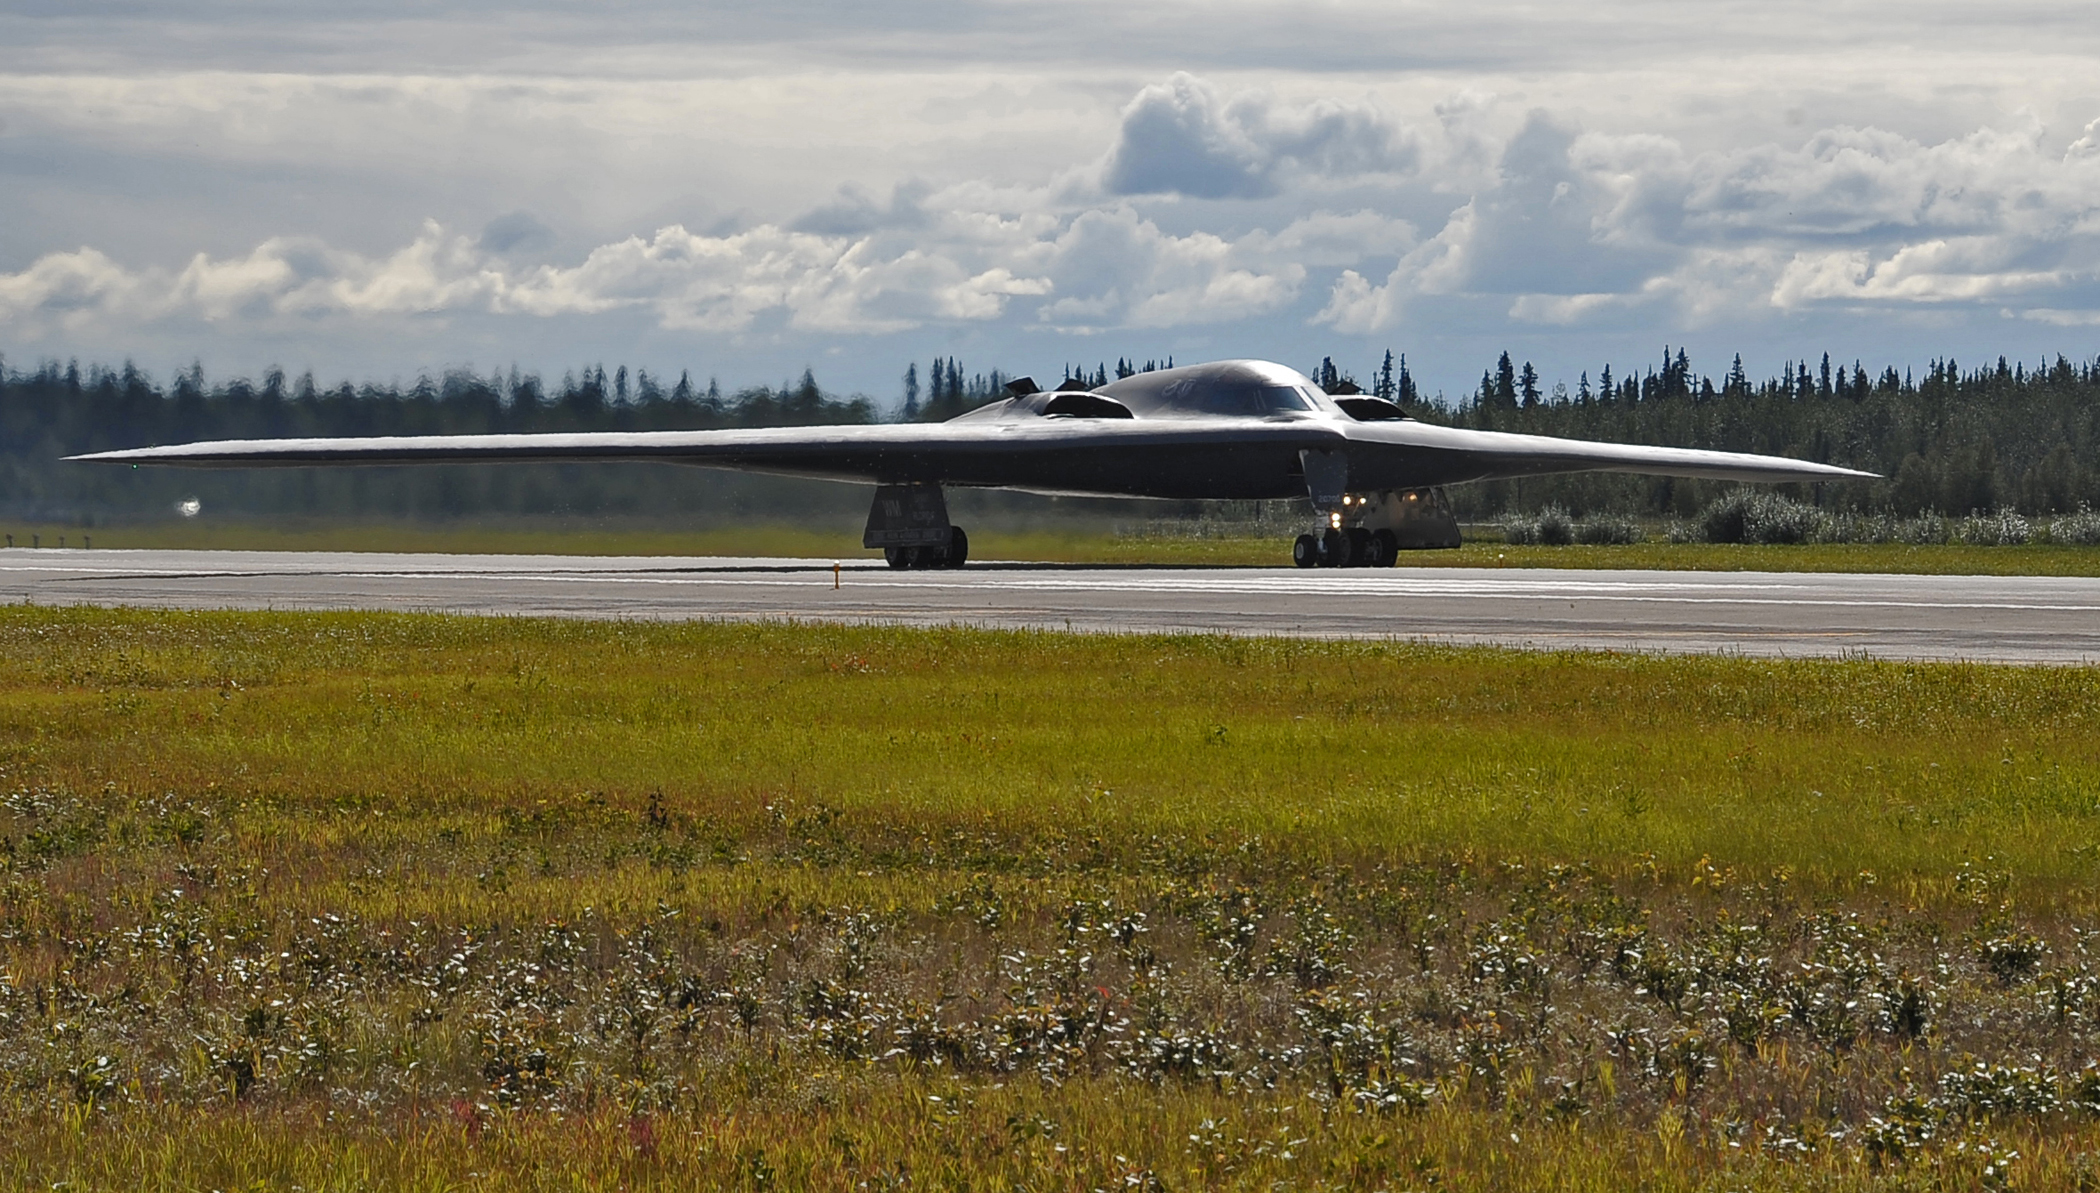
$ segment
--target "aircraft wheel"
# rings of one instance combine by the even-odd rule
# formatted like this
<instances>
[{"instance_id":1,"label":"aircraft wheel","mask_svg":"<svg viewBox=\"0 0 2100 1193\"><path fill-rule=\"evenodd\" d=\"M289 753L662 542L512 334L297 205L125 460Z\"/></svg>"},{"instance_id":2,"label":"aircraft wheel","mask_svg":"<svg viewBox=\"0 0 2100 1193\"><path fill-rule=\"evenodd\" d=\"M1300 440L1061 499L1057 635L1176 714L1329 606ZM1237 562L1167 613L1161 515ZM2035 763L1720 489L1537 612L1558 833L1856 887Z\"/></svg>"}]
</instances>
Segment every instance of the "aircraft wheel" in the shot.
<instances>
[{"instance_id":1,"label":"aircraft wheel","mask_svg":"<svg viewBox=\"0 0 2100 1193\"><path fill-rule=\"evenodd\" d=\"M1370 531L1360 527L1348 529L1347 534L1350 547L1348 561L1348 566L1364 567L1369 566L1380 566L1374 555L1373 537Z\"/></svg>"},{"instance_id":2,"label":"aircraft wheel","mask_svg":"<svg viewBox=\"0 0 2100 1193\"><path fill-rule=\"evenodd\" d=\"M894 546L884 547L884 557L888 566L893 569L905 569L912 566L915 549L906 547Z\"/></svg>"},{"instance_id":3,"label":"aircraft wheel","mask_svg":"<svg viewBox=\"0 0 2100 1193\"><path fill-rule=\"evenodd\" d=\"M951 539L941 565L950 568L962 568L968 559L968 538L962 527L951 527Z\"/></svg>"},{"instance_id":4,"label":"aircraft wheel","mask_svg":"<svg viewBox=\"0 0 2100 1193\"><path fill-rule=\"evenodd\" d=\"M1349 566L1352 546L1349 536L1343 531L1337 528L1330 528L1322 537L1321 543L1322 549L1321 553L1324 566L1340 568Z\"/></svg>"},{"instance_id":5,"label":"aircraft wheel","mask_svg":"<svg viewBox=\"0 0 2100 1193\"><path fill-rule=\"evenodd\" d=\"M1375 532L1371 538L1372 545L1369 566L1378 567L1391 567L1397 563L1399 548L1397 537L1390 529L1382 529Z\"/></svg>"},{"instance_id":6,"label":"aircraft wheel","mask_svg":"<svg viewBox=\"0 0 2100 1193\"><path fill-rule=\"evenodd\" d=\"M1301 568L1312 568L1320 565L1320 540L1308 532L1297 537L1293 544L1292 555L1294 566Z\"/></svg>"}]
</instances>

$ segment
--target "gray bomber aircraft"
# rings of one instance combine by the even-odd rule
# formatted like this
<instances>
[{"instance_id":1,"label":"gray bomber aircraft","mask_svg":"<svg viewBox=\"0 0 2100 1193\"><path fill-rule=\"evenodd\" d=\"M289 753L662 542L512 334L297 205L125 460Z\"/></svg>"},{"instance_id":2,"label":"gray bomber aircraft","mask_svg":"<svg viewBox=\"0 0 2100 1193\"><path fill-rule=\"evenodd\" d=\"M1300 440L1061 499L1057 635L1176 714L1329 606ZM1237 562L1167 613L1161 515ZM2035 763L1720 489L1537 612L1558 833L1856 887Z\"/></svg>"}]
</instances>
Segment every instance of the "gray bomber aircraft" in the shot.
<instances>
[{"instance_id":1,"label":"gray bomber aircraft","mask_svg":"<svg viewBox=\"0 0 2100 1193\"><path fill-rule=\"evenodd\" d=\"M1075 381L1045 392L1025 378L1008 385L1010 395L942 423L675 431L559 433L217 441L113 451L70 457L89 462L218 467L414 464L418 463L647 461L876 484L863 546L882 549L892 567L960 567L968 557L968 537L947 516L943 486L1014 489L1048 494L1193 499L1311 499L1318 522L1293 545L1297 566L1389 566L1404 548L1457 547L1460 535L1442 487L1474 481L1589 470L1769 482L1866 478L1874 474L1784 457L1584 441L1444 427L1417 421L1391 401L1363 395L1331 396L1289 367L1261 361L1233 360L1142 373L1094 387Z\"/></svg>"}]
</instances>

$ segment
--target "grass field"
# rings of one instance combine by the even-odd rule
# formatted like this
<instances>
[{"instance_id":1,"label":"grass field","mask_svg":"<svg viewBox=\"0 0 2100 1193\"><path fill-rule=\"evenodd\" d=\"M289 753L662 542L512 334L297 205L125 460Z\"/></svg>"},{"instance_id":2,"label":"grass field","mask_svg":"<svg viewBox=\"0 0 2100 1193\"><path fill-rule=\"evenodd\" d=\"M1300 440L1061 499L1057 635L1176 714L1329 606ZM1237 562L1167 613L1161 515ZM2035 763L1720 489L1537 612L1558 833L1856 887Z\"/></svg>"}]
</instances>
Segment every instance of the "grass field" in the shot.
<instances>
[{"instance_id":1,"label":"grass field","mask_svg":"<svg viewBox=\"0 0 2100 1193\"><path fill-rule=\"evenodd\" d=\"M43 1189L684 1188L2080 1188L2100 1179L2100 958L2091 955L2100 853L2100 673L2092 669L1537 654L1397 645L817 627L568 623L380 615L171 614L0 609L0 1184Z\"/></svg>"},{"instance_id":2,"label":"grass field","mask_svg":"<svg viewBox=\"0 0 2100 1193\"><path fill-rule=\"evenodd\" d=\"M88 543L100 549L149 548L264 550L787 557L829 559L873 559L876 553L860 549L857 525L818 529L797 525L752 525L686 530L617 525L599 528L576 524L461 525L433 524L251 524L192 521L89 528ZM1490 529L1458 550L1408 552L1400 559L1403 566L1604 568L2012 575L2100 576L2100 548L2035 544L2016 546L1861 544L1758 545L1645 543L1615 546L1510 546L1496 541ZM973 560L1253 567L1288 566L1290 536L1249 537L1212 533L1119 534L1107 529L972 529ZM82 528L27 524L2 528L20 544L82 546Z\"/></svg>"}]
</instances>

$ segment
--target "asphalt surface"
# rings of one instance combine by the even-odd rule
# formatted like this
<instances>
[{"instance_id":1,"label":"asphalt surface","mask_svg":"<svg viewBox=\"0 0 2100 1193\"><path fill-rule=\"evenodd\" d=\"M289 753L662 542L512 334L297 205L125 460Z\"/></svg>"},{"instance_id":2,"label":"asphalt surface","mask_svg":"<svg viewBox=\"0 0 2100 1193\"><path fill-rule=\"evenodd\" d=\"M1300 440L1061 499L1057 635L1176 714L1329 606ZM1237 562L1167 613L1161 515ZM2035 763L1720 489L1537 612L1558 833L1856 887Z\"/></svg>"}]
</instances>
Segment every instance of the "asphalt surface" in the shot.
<instances>
[{"instance_id":1,"label":"asphalt surface","mask_svg":"<svg viewBox=\"0 0 2100 1193\"><path fill-rule=\"evenodd\" d=\"M2100 662L2100 578L1424 568L1339 571L980 563L959 571L899 572L860 558L834 572L831 560L0 549L0 599L16 602L203 609L374 609L644 619L765 619L1409 639L1531 647L2061 663Z\"/></svg>"}]
</instances>

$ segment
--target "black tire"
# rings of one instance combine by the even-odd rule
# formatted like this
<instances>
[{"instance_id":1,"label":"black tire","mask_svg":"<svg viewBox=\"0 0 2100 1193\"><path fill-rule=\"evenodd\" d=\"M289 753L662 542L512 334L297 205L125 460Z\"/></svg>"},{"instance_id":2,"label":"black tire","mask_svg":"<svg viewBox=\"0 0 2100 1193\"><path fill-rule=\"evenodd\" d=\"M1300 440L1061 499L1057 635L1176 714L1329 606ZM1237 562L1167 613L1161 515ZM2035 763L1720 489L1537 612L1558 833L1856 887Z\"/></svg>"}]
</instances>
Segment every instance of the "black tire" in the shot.
<instances>
[{"instance_id":1,"label":"black tire","mask_svg":"<svg viewBox=\"0 0 2100 1193\"><path fill-rule=\"evenodd\" d=\"M1319 566L1321 561L1320 540L1308 532L1297 537L1293 544L1292 555L1294 565L1299 568L1313 568Z\"/></svg>"},{"instance_id":2,"label":"black tire","mask_svg":"<svg viewBox=\"0 0 2100 1193\"><path fill-rule=\"evenodd\" d=\"M1391 567L1397 564L1399 553L1398 537L1389 529L1382 529L1375 532L1372 537L1374 546L1370 566L1379 567Z\"/></svg>"},{"instance_id":3,"label":"black tire","mask_svg":"<svg viewBox=\"0 0 2100 1193\"><path fill-rule=\"evenodd\" d=\"M883 549L885 561L890 568L899 570L909 568L912 564L912 548L896 546L888 546Z\"/></svg>"},{"instance_id":4,"label":"black tire","mask_svg":"<svg viewBox=\"0 0 2100 1193\"><path fill-rule=\"evenodd\" d=\"M949 568L962 568L968 559L968 538L962 527L951 527L951 537L942 566Z\"/></svg>"},{"instance_id":5,"label":"black tire","mask_svg":"<svg viewBox=\"0 0 2100 1193\"><path fill-rule=\"evenodd\" d=\"M1350 566L1351 544L1348 534L1338 528L1330 528L1321 538L1321 553L1323 566L1339 568Z\"/></svg>"},{"instance_id":6,"label":"black tire","mask_svg":"<svg viewBox=\"0 0 2100 1193\"><path fill-rule=\"evenodd\" d=\"M1348 565L1357 567L1378 566L1374 554L1373 537L1371 532L1361 527L1350 529L1346 532L1350 547Z\"/></svg>"}]
</instances>

